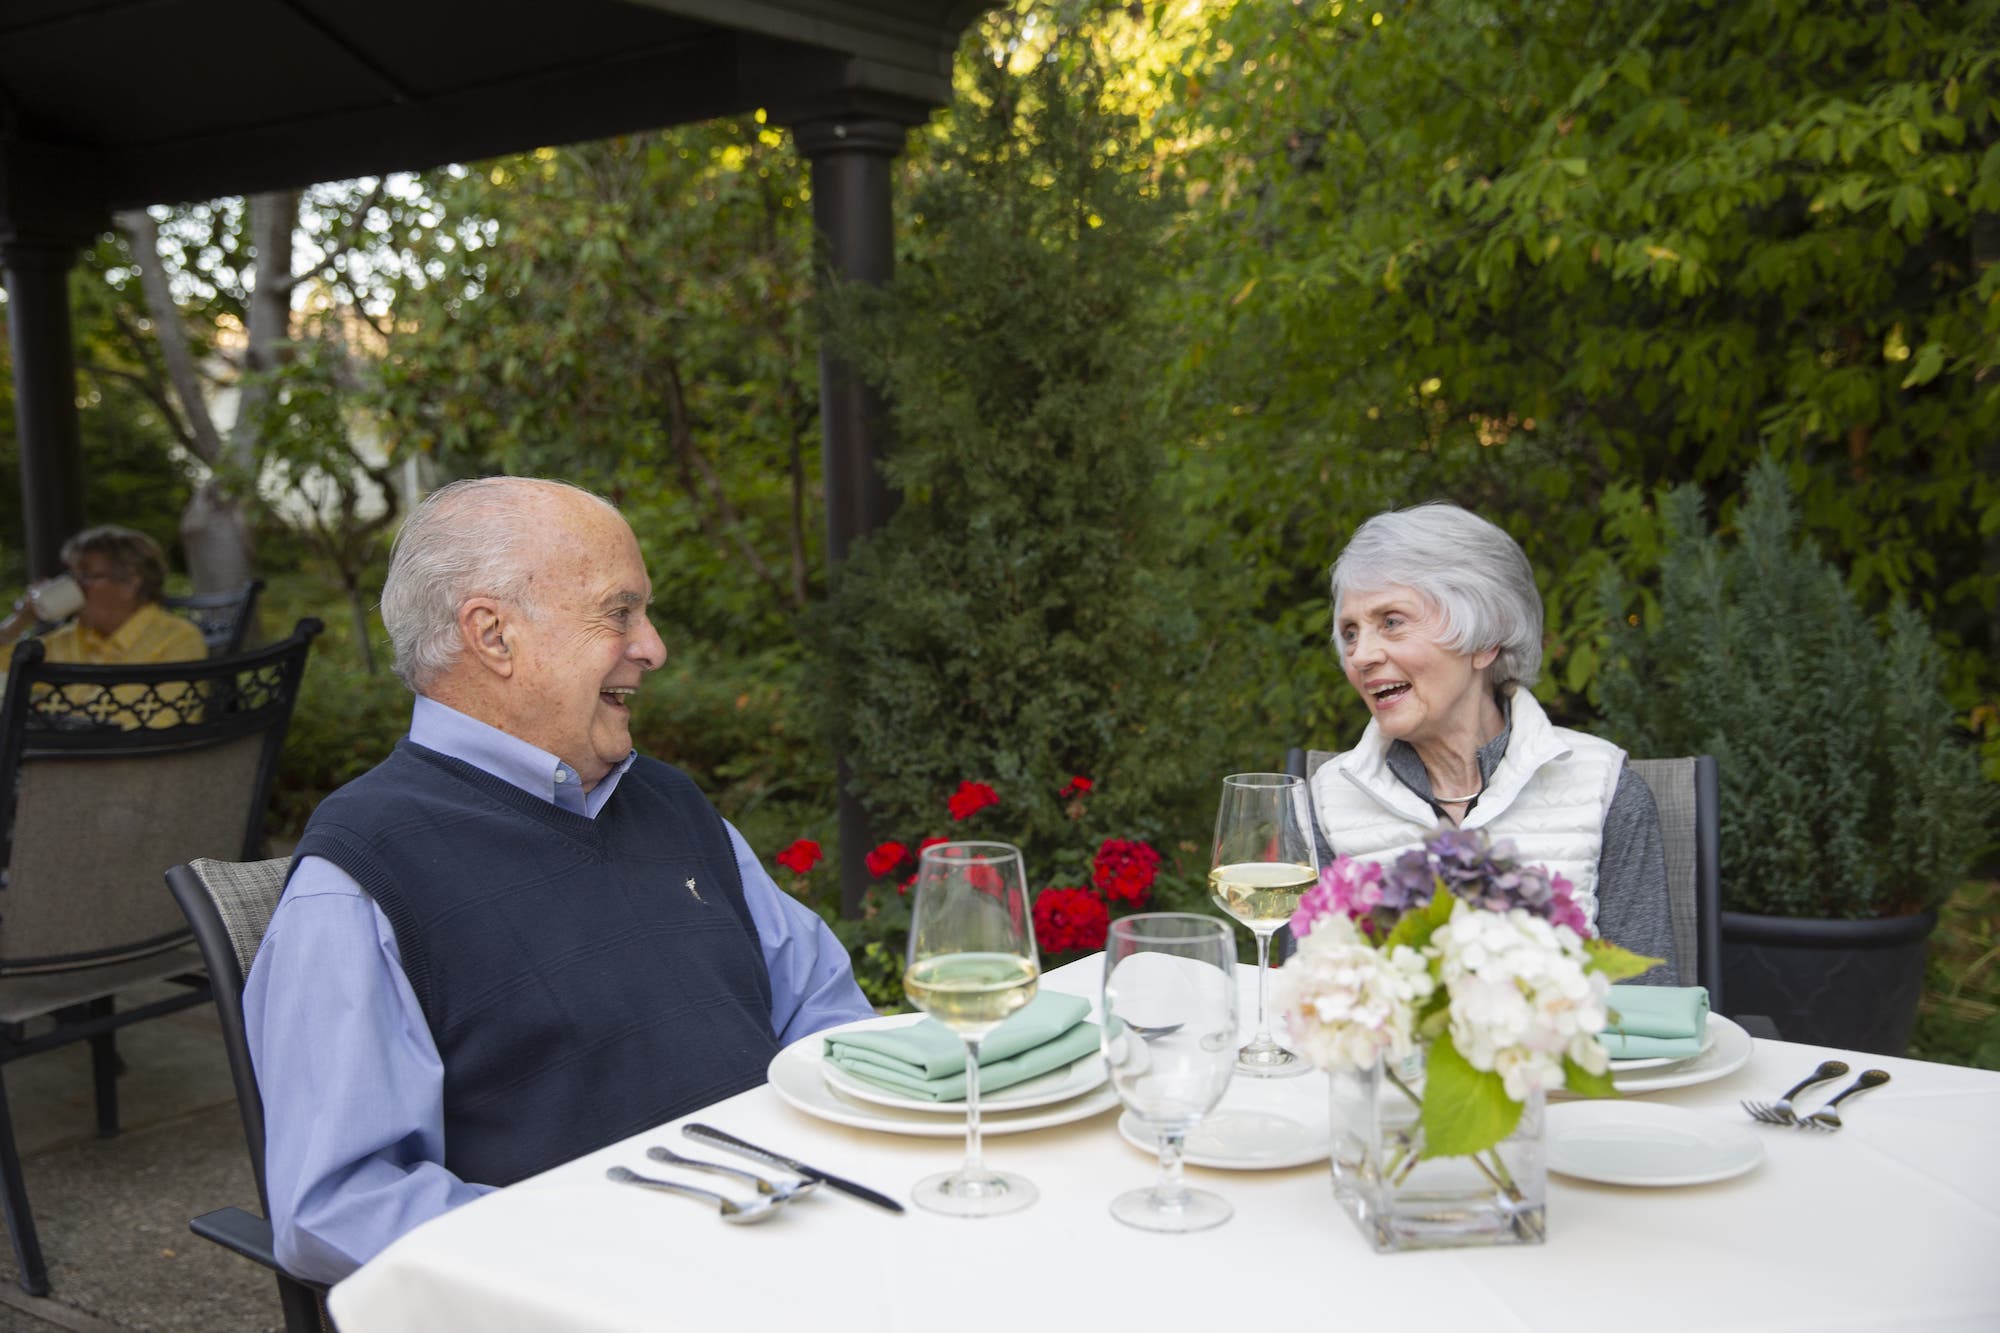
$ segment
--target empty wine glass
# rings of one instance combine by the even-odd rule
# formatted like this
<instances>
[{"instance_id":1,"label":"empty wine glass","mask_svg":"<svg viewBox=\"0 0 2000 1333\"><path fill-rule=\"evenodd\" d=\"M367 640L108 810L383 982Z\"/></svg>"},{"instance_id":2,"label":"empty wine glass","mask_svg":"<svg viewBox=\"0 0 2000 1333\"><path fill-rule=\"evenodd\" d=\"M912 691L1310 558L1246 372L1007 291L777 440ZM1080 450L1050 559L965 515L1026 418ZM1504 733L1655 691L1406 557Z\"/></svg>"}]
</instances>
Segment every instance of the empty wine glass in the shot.
<instances>
[{"instance_id":1,"label":"empty wine glass","mask_svg":"<svg viewBox=\"0 0 2000 1333\"><path fill-rule=\"evenodd\" d=\"M1179 913L1133 915L1112 923L1105 953L1101 1041L1113 1086L1128 1112L1146 1126L1159 1141L1160 1174L1157 1184L1118 1195L1111 1204L1112 1216L1129 1225L1151 1231L1190 1232L1217 1226L1234 1214L1229 1202L1212 1193L1187 1187L1182 1174L1183 1140L1222 1098L1236 1065L1236 967L1234 935L1227 923L1211 917Z\"/></svg>"},{"instance_id":2,"label":"empty wine glass","mask_svg":"<svg viewBox=\"0 0 2000 1333\"><path fill-rule=\"evenodd\" d=\"M959 1171L929 1176L916 1185L912 1200L926 1209L956 1216L993 1216L1026 1208L1039 1196L1034 1185L1021 1176L990 1170L983 1161L980 1133L978 1057L980 1041L1035 996L1040 972L1020 850L1003 842L940 843L922 850L914 894L904 986L909 1001L960 1036L966 1047L966 1153Z\"/></svg>"},{"instance_id":3,"label":"empty wine glass","mask_svg":"<svg viewBox=\"0 0 2000 1333\"><path fill-rule=\"evenodd\" d=\"M1226 776L1219 806L1209 880L1212 902L1252 931L1257 943L1258 1003L1255 1037L1239 1052L1238 1069L1257 1078L1303 1074L1309 1066L1270 1037L1267 1018L1268 962L1271 936L1294 914L1303 895L1317 880L1318 868L1303 779L1286 774L1248 773Z\"/></svg>"}]
</instances>

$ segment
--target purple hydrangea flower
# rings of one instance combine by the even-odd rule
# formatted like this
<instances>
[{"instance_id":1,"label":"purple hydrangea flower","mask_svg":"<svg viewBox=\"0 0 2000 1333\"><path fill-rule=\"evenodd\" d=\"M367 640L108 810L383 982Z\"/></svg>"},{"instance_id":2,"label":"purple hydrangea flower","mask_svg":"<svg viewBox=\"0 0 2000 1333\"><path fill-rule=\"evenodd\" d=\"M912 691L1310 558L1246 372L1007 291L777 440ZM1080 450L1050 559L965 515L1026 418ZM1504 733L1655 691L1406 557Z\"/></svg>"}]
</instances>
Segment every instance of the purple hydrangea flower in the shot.
<instances>
[{"instance_id":1,"label":"purple hydrangea flower","mask_svg":"<svg viewBox=\"0 0 2000 1333\"><path fill-rule=\"evenodd\" d=\"M1542 865L1522 866L1511 840L1493 841L1485 830L1442 825L1419 848L1407 851L1385 866L1338 858L1322 872L1320 885L1307 894L1294 921L1294 929L1303 936L1315 919L1338 912L1355 919L1370 939L1381 939L1406 912L1427 905L1440 889L1485 910L1504 912L1517 907L1586 935L1589 927L1569 881Z\"/></svg>"}]
</instances>

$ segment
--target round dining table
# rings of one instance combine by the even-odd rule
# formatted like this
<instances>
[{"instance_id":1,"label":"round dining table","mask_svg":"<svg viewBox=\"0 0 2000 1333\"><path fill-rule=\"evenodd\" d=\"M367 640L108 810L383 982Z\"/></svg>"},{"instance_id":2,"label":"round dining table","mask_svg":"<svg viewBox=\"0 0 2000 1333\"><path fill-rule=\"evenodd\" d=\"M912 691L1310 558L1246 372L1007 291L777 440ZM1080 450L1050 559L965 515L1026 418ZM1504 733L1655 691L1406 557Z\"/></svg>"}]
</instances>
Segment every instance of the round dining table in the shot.
<instances>
[{"instance_id":1,"label":"round dining table","mask_svg":"<svg viewBox=\"0 0 2000 1333\"><path fill-rule=\"evenodd\" d=\"M330 1308L344 1333L437 1333L441 1330L618 1331L864 1330L871 1332L1266 1328L1629 1333L1633 1330L1765 1333L1787 1330L2000 1331L2000 1073L1755 1038L1731 1071L1628 1095L1631 1103L1680 1108L1716 1128L1748 1126L1764 1152L1754 1168L1709 1183L1618 1186L1549 1173L1544 1244L1377 1254L1334 1198L1323 1147L1249 1168L1189 1166L1189 1178L1230 1201L1235 1215L1219 1228L1187 1236L1137 1232L1109 1216L1112 1196L1153 1179L1157 1161L1119 1131L1120 1110L1110 1096L1005 1113L1019 1124L985 1138L987 1161L1033 1180L1041 1198L1023 1212L983 1220L884 1210L822 1187L759 1226L724 1226L713 1205L608 1181L609 1167L659 1172L645 1150L654 1144L742 1167L754 1164L692 1140L672 1121L473 1202L411 1231L331 1291ZM920 1177L953 1167L964 1151L961 1114L922 1135L881 1127L865 1100L766 1083L687 1117L902 1199ZM1846 1102L1837 1134L1752 1124L1738 1099L1775 1097L1828 1057L1891 1074L1890 1083ZM1103 962L1093 957L1048 972L1042 986L1096 1000ZM1228 1098L1324 1099L1326 1076L1311 1071L1281 1090L1234 1085ZM1254 1022L1254 968L1243 967L1244 1025ZM1848 1079L1801 1097L1810 1108Z\"/></svg>"}]
</instances>

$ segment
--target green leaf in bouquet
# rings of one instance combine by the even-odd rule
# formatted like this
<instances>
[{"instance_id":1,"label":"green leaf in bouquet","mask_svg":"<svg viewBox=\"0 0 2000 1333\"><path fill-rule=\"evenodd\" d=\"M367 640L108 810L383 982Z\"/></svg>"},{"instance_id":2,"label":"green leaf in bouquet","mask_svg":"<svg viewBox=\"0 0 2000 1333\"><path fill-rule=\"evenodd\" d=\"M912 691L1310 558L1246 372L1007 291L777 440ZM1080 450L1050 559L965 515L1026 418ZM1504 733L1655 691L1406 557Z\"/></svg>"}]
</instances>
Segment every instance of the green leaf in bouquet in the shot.
<instances>
[{"instance_id":1,"label":"green leaf in bouquet","mask_svg":"<svg viewBox=\"0 0 2000 1333\"><path fill-rule=\"evenodd\" d=\"M1640 955L1601 939L1586 939L1583 944L1590 959L1591 970L1603 974L1613 983L1636 976L1661 963L1663 959Z\"/></svg>"},{"instance_id":2,"label":"green leaf in bouquet","mask_svg":"<svg viewBox=\"0 0 2000 1333\"><path fill-rule=\"evenodd\" d=\"M1431 1044L1427 1061L1422 1116L1426 1157L1471 1155L1489 1149L1512 1133L1519 1123L1524 1107L1507 1096L1501 1075L1474 1069L1446 1035Z\"/></svg>"},{"instance_id":3,"label":"green leaf in bouquet","mask_svg":"<svg viewBox=\"0 0 2000 1333\"><path fill-rule=\"evenodd\" d=\"M1439 879L1432 898L1424 907L1406 912L1395 924L1380 946L1383 952L1388 953L1400 944L1421 951L1427 947L1434 932L1449 920L1454 905L1457 901Z\"/></svg>"},{"instance_id":4,"label":"green leaf in bouquet","mask_svg":"<svg viewBox=\"0 0 2000 1333\"><path fill-rule=\"evenodd\" d=\"M1610 1071L1593 1074L1566 1056L1563 1061L1565 1079L1564 1086L1569 1092L1582 1096L1597 1098L1618 1096Z\"/></svg>"},{"instance_id":5,"label":"green leaf in bouquet","mask_svg":"<svg viewBox=\"0 0 2000 1333\"><path fill-rule=\"evenodd\" d=\"M1450 1016L1448 995L1441 987L1424 1005L1418 1012L1413 1031L1418 1041L1433 1043L1445 1039L1448 1031Z\"/></svg>"}]
</instances>

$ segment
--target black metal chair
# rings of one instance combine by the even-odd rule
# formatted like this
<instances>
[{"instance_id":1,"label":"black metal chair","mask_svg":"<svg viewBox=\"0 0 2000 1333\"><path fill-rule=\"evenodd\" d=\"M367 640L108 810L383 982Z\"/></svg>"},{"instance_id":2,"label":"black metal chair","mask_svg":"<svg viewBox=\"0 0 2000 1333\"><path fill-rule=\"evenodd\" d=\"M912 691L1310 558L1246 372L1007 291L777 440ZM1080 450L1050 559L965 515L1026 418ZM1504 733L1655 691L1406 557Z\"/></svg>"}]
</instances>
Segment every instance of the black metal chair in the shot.
<instances>
[{"instance_id":1,"label":"black metal chair","mask_svg":"<svg viewBox=\"0 0 2000 1333\"><path fill-rule=\"evenodd\" d=\"M244 984L289 872L289 858L243 863L199 859L167 871L166 882L188 923L207 968L256 1181L261 1215L233 1206L194 1217L189 1226L195 1233L269 1268L276 1277L287 1333L308 1333L331 1325L324 1312L324 1288L288 1275L278 1264L274 1250L264 1164L265 1131L262 1103L249 1050L241 1000Z\"/></svg>"},{"instance_id":2,"label":"black metal chair","mask_svg":"<svg viewBox=\"0 0 2000 1333\"><path fill-rule=\"evenodd\" d=\"M99 1134L117 1133L115 1030L208 1000L211 987L184 920L157 884L161 868L200 855L257 856L262 848L264 811L318 620L305 620L285 642L252 653L190 662L123 667L55 664L33 639L16 647L0 708L0 1046L0 1064L78 1041L91 1043ZM25 1291L45 1296L48 1283L0 1076L0 1174L5 1217ZM120 1011L118 993L160 981L179 984L176 992ZM47 1017L54 1028L29 1036L28 1021Z\"/></svg>"},{"instance_id":3,"label":"black metal chair","mask_svg":"<svg viewBox=\"0 0 2000 1333\"><path fill-rule=\"evenodd\" d=\"M262 580L252 580L233 590L217 592L162 597L161 606L192 621L202 633L211 657L234 654L241 651L247 633L254 620L255 607L264 585Z\"/></svg>"}]
</instances>

